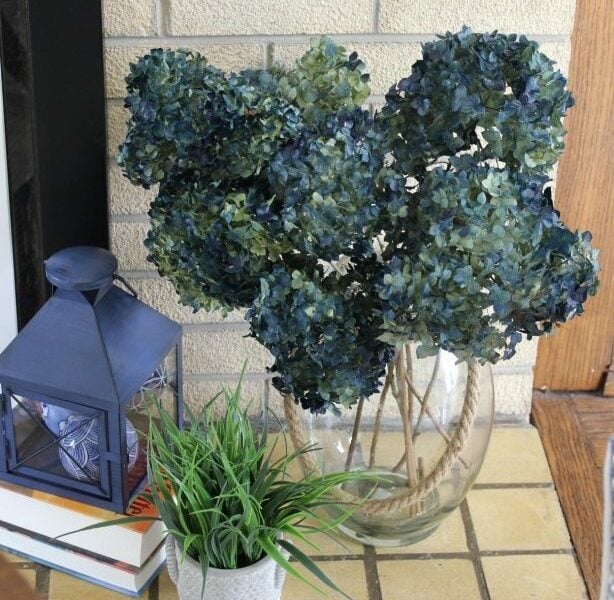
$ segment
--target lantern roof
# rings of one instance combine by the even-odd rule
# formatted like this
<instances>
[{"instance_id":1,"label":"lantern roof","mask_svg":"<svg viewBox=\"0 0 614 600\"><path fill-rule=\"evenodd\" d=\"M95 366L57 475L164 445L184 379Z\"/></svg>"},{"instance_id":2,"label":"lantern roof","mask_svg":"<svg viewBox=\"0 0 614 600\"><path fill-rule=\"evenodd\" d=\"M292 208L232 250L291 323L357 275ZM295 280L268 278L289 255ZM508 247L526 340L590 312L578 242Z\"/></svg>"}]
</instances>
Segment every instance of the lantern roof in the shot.
<instances>
[{"instance_id":1,"label":"lantern roof","mask_svg":"<svg viewBox=\"0 0 614 600\"><path fill-rule=\"evenodd\" d=\"M62 289L85 291L100 289L112 282L118 266L117 260L112 253L102 248L83 246L77 246L64 249L51 256L45 263L46 277L52 285Z\"/></svg>"},{"instance_id":2,"label":"lantern roof","mask_svg":"<svg viewBox=\"0 0 614 600\"><path fill-rule=\"evenodd\" d=\"M85 292L77 291L71 283L59 288L0 355L0 382L23 387L27 390L86 404L88 399L99 405L106 406L126 402L133 396L182 336L180 326L122 289L108 282L103 269L92 274L105 282L105 289Z\"/></svg>"}]
</instances>

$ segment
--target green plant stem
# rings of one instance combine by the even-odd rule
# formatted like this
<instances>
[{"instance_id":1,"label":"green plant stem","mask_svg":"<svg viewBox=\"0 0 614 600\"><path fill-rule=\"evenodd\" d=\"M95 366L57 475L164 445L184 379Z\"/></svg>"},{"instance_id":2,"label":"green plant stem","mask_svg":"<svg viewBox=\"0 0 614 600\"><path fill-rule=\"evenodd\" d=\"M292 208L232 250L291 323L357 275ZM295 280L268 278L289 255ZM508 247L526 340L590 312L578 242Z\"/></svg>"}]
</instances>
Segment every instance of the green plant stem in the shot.
<instances>
[{"instance_id":1,"label":"green plant stem","mask_svg":"<svg viewBox=\"0 0 614 600\"><path fill-rule=\"evenodd\" d=\"M407 470L407 483L408 487L412 488L418 483L417 471L414 454L414 450L410 418L409 393L409 389L405 381L407 377L407 371L405 353L405 347L402 347L397 356L395 366L400 379L399 388L400 396L399 400L401 409L405 448L405 462Z\"/></svg>"}]
</instances>

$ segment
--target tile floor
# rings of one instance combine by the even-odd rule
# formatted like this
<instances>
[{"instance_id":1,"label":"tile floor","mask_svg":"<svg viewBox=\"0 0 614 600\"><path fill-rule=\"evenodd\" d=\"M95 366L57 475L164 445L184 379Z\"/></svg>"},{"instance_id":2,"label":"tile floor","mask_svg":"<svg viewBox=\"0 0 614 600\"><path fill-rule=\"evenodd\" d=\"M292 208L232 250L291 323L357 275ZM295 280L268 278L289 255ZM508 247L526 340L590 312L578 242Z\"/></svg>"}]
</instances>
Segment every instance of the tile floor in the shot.
<instances>
[{"instance_id":1,"label":"tile floor","mask_svg":"<svg viewBox=\"0 0 614 600\"><path fill-rule=\"evenodd\" d=\"M588 598L583 581L579 573L567 530L538 434L533 428L499 427L494 432L489 451L478 481L461 507L450 516L433 536L411 547L376 550L348 541L343 548L323 537L317 559L322 569L331 575L339 586L355 600L530 600L580 600ZM11 556L13 562L34 589L39 600L117 600L124 597ZM176 600L177 594L165 572L144 595L144 600ZM284 588L283 600L312 600L321 596L289 577ZM336 600L342 596L331 593L328 598Z\"/></svg>"}]
</instances>

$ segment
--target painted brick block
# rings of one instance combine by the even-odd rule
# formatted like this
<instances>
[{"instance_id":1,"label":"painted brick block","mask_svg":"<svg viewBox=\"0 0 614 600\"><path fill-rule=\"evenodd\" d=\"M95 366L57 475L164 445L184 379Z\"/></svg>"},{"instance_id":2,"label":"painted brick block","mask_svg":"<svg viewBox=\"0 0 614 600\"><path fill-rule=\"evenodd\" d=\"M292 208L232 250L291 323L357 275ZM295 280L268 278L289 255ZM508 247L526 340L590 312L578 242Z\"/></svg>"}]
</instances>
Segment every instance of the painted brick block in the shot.
<instances>
[{"instance_id":1,"label":"painted brick block","mask_svg":"<svg viewBox=\"0 0 614 600\"><path fill-rule=\"evenodd\" d=\"M129 115L128 111L118 104L107 104L107 147L109 155L113 161L117 157L119 145L124 140L127 129L127 123Z\"/></svg>"},{"instance_id":2,"label":"painted brick block","mask_svg":"<svg viewBox=\"0 0 614 600\"><path fill-rule=\"evenodd\" d=\"M256 2L238 2L231 0L170 0L170 35L201 36L216 35L277 34L305 34L366 32L371 31L373 18L373 0L353 0L349 3L336 0L263 0Z\"/></svg>"},{"instance_id":3,"label":"painted brick block","mask_svg":"<svg viewBox=\"0 0 614 600\"><path fill-rule=\"evenodd\" d=\"M197 412L207 403L212 400L225 386L235 390L240 376L233 374L215 381L185 381L184 386L184 401L191 410ZM261 379L247 379L242 382L241 389L242 406L249 409L250 414L257 415L261 413L263 405L265 381ZM226 407L223 394L213 405L214 414L223 415Z\"/></svg>"},{"instance_id":4,"label":"painted brick block","mask_svg":"<svg viewBox=\"0 0 614 600\"><path fill-rule=\"evenodd\" d=\"M574 0L543 0L536 2L529 0L472 0L468 2L461 2L457 0L380 0L379 21L380 32L415 33L423 34L433 32L441 33L460 30L466 24L476 31L498 30L507 33L542 34L558 34L569 35L572 29L575 4Z\"/></svg>"},{"instance_id":5,"label":"painted brick block","mask_svg":"<svg viewBox=\"0 0 614 600\"><path fill-rule=\"evenodd\" d=\"M246 371L252 373L266 373L266 367L272 364L272 358L268 351L254 339L246 336L247 332L247 327L241 330L217 331L212 331L197 329L187 329L184 333L184 364L185 372L189 374L225 374L240 373L247 358Z\"/></svg>"},{"instance_id":6,"label":"painted brick block","mask_svg":"<svg viewBox=\"0 0 614 600\"><path fill-rule=\"evenodd\" d=\"M149 228L148 223L135 222L111 222L110 227L111 251L114 253L118 260L120 270L155 270L154 265L146 260L148 252L143 243Z\"/></svg>"},{"instance_id":7,"label":"painted brick block","mask_svg":"<svg viewBox=\"0 0 614 600\"><path fill-rule=\"evenodd\" d=\"M528 421L532 399L533 377L533 373L522 374L518 373L510 374L495 373L494 379L495 399L495 410L497 419L507 419Z\"/></svg>"},{"instance_id":8,"label":"painted brick block","mask_svg":"<svg viewBox=\"0 0 614 600\"><path fill-rule=\"evenodd\" d=\"M128 36L147 36L156 34L156 5L155 0L103 0L103 19L105 35L109 37Z\"/></svg>"}]
</instances>

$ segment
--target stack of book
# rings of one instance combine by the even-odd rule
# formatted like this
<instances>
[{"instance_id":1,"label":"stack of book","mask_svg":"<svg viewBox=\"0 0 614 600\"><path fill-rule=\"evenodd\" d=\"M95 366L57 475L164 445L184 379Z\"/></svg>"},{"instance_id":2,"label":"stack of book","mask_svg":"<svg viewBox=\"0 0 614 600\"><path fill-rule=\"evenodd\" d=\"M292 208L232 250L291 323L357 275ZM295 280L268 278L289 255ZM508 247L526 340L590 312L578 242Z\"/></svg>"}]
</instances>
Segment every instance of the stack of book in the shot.
<instances>
[{"instance_id":1,"label":"stack of book","mask_svg":"<svg viewBox=\"0 0 614 600\"><path fill-rule=\"evenodd\" d=\"M165 562L164 542L165 530L161 522L151 520L98 528L57 538L66 533L99 523L112 521L124 516L68 499L0 481L0 549L7 551L91 582L128 595L140 595L158 574ZM137 496L130 505L126 515L158 517L155 507L142 496Z\"/></svg>"}]
</instances>

